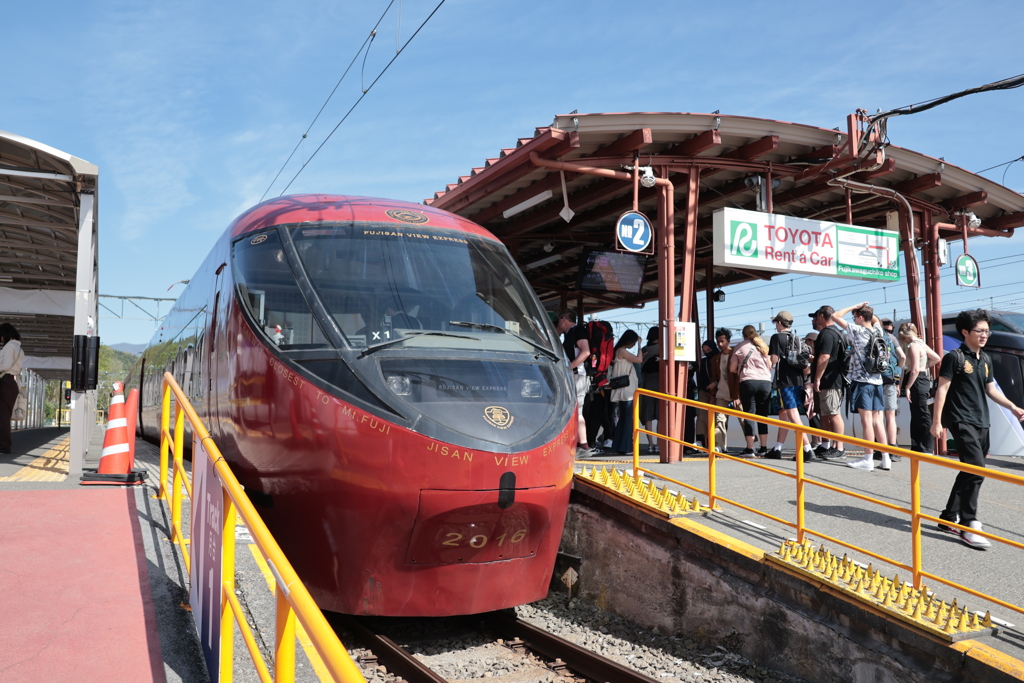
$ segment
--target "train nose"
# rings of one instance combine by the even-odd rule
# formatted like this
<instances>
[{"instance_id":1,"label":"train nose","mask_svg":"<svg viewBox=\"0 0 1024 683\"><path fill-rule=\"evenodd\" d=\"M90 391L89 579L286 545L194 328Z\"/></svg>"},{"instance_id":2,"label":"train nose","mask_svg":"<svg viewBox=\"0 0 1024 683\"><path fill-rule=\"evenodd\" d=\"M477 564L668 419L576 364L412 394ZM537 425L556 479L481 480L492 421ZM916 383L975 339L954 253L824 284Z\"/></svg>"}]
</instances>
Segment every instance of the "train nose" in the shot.
<instances>
[{"instance_id":1,"label":"train nose","mask_svg":"<svg viewBox=\"0 0 1024 683\"><path fill-rule=\"evenodd\" d=\"M416 520L406 555L406 564L427 565L494 562L534 556L550 522L549 513L557 487L515 488L515 474L507 471L500 479L498 488L486 490L421 490Z\"/></svg>"}]
</instances>

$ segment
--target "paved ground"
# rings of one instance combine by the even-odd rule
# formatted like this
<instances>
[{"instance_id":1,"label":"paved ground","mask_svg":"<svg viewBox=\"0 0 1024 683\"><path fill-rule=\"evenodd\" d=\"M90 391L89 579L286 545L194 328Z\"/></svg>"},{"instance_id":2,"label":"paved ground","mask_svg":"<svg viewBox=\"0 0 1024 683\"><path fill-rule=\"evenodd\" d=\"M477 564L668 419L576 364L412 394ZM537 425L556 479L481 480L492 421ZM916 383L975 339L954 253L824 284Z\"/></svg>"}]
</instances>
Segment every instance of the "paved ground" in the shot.
<instances>
[{"instance_id":1,"label":"paved ground","mask_svg":"<svg viewBox=\"0 0 1024 683\"><path fill-rule=\"evenodd\" d=\"M910 523L908 515L814 486L805 487L805 515L807 527L910 565L911 559ZM928 523L922 532L923 569L1011 603L1024 606L1024 551L997 543L988 551L973 549ZM739 462L717 461L717 494L789 521L796 522L796 481ZM892 470L866 472L846 467L844 463L815 461L806 464L805 474L819 481L909 508L910 492L909 461L894 463ZM1024 491L1019 487L989 479L982 486L978 515L987 531L1024 543ZM784 539L796 537L794 529L725 503L720 511L700 519L701 523L765 550L777 550ZM925 581L946 602L954 598L974 610L991 610L994 617L1016 625L984 640L990 645L1024 661L1024 615L939 584ZM945 505L956 471L928 464L921 467L922 512L937 515ZM674 464L642 463L642 467L705 490L709 479L707 459L690 459ZM880 563L863 554L827 543L825 547L841 556L845 552L865 564L871 562L891 578L895 573L908 580L908 572ZM1024 476L1024 459L989 457L988 467ZM760 460L753 461L795 475L795 461ZM625 463L622 455L583 460L577 466L612 462ZM615 467L630 469L632 461ZM707 498L698 496L703 505ZM816 543L821 540L809 534Z\"/></svg>"}]
</instances>

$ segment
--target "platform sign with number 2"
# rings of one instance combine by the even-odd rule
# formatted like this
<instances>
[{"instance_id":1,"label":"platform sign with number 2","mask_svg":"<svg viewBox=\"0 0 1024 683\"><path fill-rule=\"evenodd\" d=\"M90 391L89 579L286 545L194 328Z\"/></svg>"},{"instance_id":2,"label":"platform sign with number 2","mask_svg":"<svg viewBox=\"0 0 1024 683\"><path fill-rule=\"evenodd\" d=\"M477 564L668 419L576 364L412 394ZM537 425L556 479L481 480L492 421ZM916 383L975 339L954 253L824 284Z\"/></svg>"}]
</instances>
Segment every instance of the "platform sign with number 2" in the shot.
<instances>
[{"instance_id":1,"label":"platform sign with number 2","mask_svg":"<svg viewBox=\"0 0 1024 683\"><path fill-rule=\"evenodd\" d=\"M628 211L620 216L616 225L616 239L618 249L635 253L653 253L653 232L651 223L645 215L637 211Z\"/></svg>"}]
</instances>

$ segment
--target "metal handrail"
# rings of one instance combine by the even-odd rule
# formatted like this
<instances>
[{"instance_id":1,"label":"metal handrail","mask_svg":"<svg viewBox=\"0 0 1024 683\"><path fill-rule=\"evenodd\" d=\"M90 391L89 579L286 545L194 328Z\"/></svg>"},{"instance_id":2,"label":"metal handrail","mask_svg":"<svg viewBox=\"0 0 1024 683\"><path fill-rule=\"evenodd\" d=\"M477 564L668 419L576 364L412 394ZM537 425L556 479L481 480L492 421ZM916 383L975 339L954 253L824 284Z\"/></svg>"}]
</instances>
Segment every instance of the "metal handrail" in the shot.
<instances>
[{"instance_id":1,"label":"metal handrail","mask_svg":"<svg viewBox=\"0 0 1024 683\"><path fill-rule=\"evenodd\" d=\"M638 478L643 473L680 486L708 497L708 507L713 510L719 501L741 508L795 529L799 543L809 534L913 573L913 588L920 590L924 578L944 584L1024 615L1024 607L1015 605L923 570L921 530L923 521L939 523L975 534L1023 550L1024 544L992 533L977 530L921 512L920 467L923 462L1024 487L1024 477L953 461L943 458L810 427L799 423L792 423L645 389L637 388L634 394L633 477ZM842 442L869 450L880 450L909 459L911 480L910 504L907 508L805 477L804 461L799 452L804 434ZM882 506L911 516L911 565L857 546L808 527L805 522L805 488L808 484ZM715 417L717 413L778 427L795 432L798 454L796 458L796 475L716 450ZM761 469L796 480L797 522L791 522L717 494L716 462L721 458ZM707 453L709 473L708 491L640 467L639 451L640 434L646 434ZM640 396L645 396L708 411L707 446L692 444L680 439L641 428L639 418Z\"/></svg>"},{"instance_id":2,"label":"metal handrail","mask_svg":"<svg viewBox=\"0 0 1024 683\"><path fill-rule=\"evenodd\" d=\"M262 683L293 683L295 676L295 623L298 619L336 683L365 683L365 679L328 623L247 496L189 401L171 374L164 373L161 422L159 499L171 502L171 540L180 546L186 568L190 569L190 557L181 526L181 498L183 486L191 500L192 486L184 462L184 426L187 419L197 440L202 443L214 467L222 489L225 514L222 529L221 682L230 683L233 677L234 623L238 625ZM273 679L269 673L235 593L235 521L238 513L241 517L276 580L276 631ZM172 437L170 420L172 393L175 399L175 417ZM166 488L169 472L172 477L171 491ZM169 468L168 458L172 452L174 462Z\"/></svg>"}]
</instances>

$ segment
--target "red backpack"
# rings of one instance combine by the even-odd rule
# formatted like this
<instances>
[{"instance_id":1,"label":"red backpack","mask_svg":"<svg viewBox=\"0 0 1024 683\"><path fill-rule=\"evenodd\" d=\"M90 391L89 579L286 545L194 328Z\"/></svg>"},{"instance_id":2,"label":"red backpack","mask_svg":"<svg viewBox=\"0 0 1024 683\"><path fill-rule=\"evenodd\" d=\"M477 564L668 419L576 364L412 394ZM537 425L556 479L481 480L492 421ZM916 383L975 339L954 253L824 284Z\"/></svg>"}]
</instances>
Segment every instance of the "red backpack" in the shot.
<instances>
[{"instance_id":1,"label":"red backpack","mask_svg":"<svg viewBox=\"0 0 1024 683\"><path fill-rule=\"evenodd\" d=\"M590 321L586 326L591 356L585 362L586 373L593 378L593 386L602 387L608 384L607 371L612 362L614 355L614 336L611 324L604 321Z\"/></svg>"}]
</instances>

